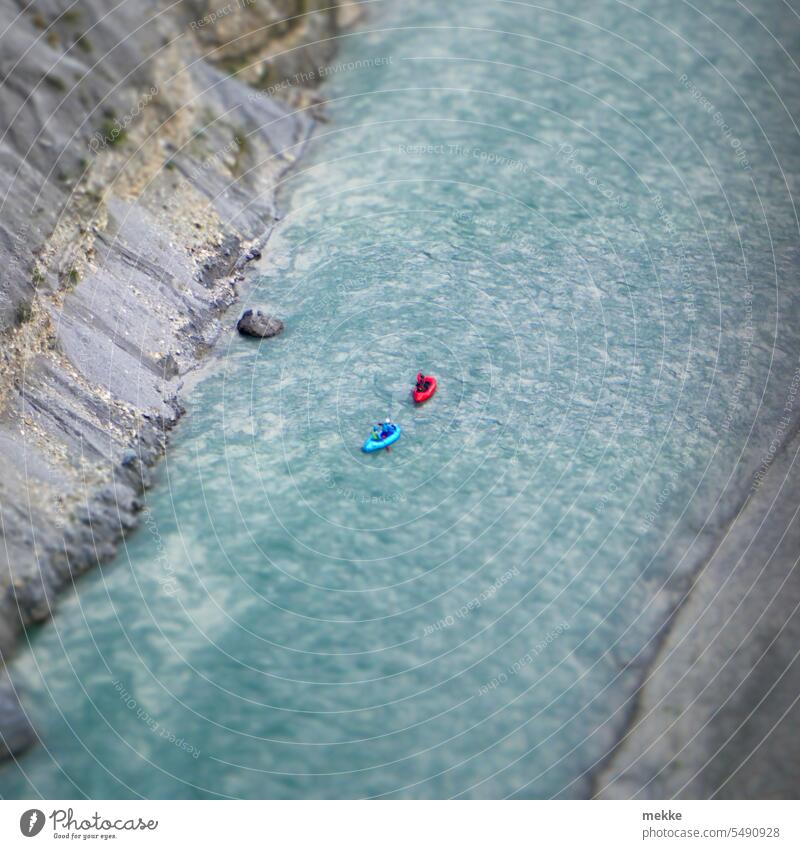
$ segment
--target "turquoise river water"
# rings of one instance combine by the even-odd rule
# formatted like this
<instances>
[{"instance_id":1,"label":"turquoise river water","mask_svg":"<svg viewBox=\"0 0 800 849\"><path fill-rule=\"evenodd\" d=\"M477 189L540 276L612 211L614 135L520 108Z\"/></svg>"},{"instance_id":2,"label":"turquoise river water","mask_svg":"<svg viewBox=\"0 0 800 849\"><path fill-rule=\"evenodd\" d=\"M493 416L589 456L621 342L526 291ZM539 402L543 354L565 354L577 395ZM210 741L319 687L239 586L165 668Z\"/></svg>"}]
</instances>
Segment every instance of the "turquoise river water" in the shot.
<instances>
[{"instance_id":1,"label":"turquoise river water","mask_svg":"<svg viewBox=\"0 0 800 849\"><path fill-rule=\"evenodd\" d=\"M85 578L17 659L13 669L43 744L0 770L0 794L7 797L580 797L591 792L591 776L625 728L634 695L668 617L716 534L746 493L782 416L799 349L795 288L799 252L791 189L798 189L797 90L788 51L797 53L800 23L789 4L567 2L462 2L450 5L412 0L376 5L358 31L346 36L321 88L328 114L281 193L283 217L245 301L263 304L286 320L286 333L262 344L229 334L187 399L188 414L176 432L142 523L113 562ZM404 432L391 453L361 454L370 424L389 414ZM415 409L408 390L418 368L436 374L440 388L430 403Z\"/></svg>"}]
</instances>

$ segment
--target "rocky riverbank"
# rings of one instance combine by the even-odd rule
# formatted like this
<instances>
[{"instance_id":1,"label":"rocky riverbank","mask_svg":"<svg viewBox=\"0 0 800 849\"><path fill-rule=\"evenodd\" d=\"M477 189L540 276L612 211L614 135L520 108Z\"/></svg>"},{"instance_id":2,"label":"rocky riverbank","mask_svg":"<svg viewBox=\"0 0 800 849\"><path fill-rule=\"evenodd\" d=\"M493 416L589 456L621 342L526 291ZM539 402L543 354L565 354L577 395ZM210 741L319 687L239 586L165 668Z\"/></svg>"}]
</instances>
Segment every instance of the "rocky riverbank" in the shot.
<instances>
[{"instance_id":1,"label":"rocky riverbank","mask_svg":"<svg viewBox=\"0 0 800 849\"><path fill-rule=\"evenodd\" d=\"M23 629L52 615L58 594L83 572L112 556L122 536L136 525L141 495L181 413L182 377L197 364L232 321L224 312L235 301L246 263L259 252L276 217L275 194L282 178L298 157L313 124L313 94L301 85L275 86L282 79L312 80L333 54L336 32L353 21L328 1L279 4L257 1L219 5L193 0L175 6L153 0L123 4L94 0L68 6L56 2L18 3L0 0L4 20L11 23L0 38L2 73L0 172L4 199L0 227L0 340L0 463L0 657L7 662ZM0 757L23 750L36 739L7 676L0 667ZM269 88L280 89L282 101L267 93Z\"/></svg>"}]
</instances>

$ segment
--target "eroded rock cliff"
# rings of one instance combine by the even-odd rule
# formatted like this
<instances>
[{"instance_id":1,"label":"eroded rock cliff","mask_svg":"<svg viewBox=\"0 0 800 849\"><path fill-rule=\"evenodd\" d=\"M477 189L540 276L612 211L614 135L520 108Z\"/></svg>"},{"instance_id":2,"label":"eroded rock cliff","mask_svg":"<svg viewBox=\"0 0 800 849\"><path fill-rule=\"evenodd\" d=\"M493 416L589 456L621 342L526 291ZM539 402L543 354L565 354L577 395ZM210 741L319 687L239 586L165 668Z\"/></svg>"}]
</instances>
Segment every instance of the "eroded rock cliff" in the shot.
<instances>
[{"instance_id":1,"label":"eroded rock cliff","mask_svg":"<svg viewBox=\"0 0 800 849\"><path fill-rule=\"evenodd\" d=\"M247 0L178 3L45 0L32 3L0 0L6 30L0 38L0 185L3 189L0 231L0 656L7 661L21 628L50 616L57 593L79 574L112 555L122 535L135 525L140 495L165 448L167 433L180 416L181 378L213 344L221 331L223 311L235 300L244 265L267 236L275 215L275 191L283 175L301 152L312 122L301 87L292 83L292 106L252 87L323 65L332 56L341 15L330 2ZM34 739L9 680L0 667L0 756L22 749Z\"/></svg>"}]
</instances>

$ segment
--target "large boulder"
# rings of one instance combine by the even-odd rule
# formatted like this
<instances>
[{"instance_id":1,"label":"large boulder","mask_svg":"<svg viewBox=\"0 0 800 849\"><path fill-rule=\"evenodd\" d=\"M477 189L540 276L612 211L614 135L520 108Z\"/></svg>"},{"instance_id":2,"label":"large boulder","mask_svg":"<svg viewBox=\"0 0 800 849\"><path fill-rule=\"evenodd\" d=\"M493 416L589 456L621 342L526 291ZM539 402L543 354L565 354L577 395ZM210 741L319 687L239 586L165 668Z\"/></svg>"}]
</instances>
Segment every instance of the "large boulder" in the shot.
<instances>
[{"instance_id":1,"label":"large boulder","mask_svg":"<svg viewBox=\"0 0 800 849\"><path fill-rule=\"evenodd\" d=\"M242 315L237 324L237 328L239 332L245 335L261 338L270 338L277 335L283 331L284 327L283 323L278 319L268 315L259 310L248 309Z\"/></svg>"}]
</instances>

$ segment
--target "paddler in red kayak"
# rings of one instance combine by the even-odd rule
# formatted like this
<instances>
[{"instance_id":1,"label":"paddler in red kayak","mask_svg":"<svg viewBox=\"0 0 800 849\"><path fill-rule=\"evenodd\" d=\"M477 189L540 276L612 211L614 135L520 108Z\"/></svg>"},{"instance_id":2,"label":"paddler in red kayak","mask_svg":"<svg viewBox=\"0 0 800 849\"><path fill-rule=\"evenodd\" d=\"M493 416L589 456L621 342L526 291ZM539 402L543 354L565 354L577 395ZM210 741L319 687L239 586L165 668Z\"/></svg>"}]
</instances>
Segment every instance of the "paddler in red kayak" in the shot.
<instances>
[{"instance_id":1,"label":"paddler in red kayak","mask_svg":"<svg viewBox=\"0 0 800 849\"><path fill-rule=\"evenodd\" d=\"M421 403L429 399L435 393L437 384L436 378L431 375L426 375L419 371L416 377L416 386L413 392L413 396L415 403Z\"/></svg>"}]
</instances>

